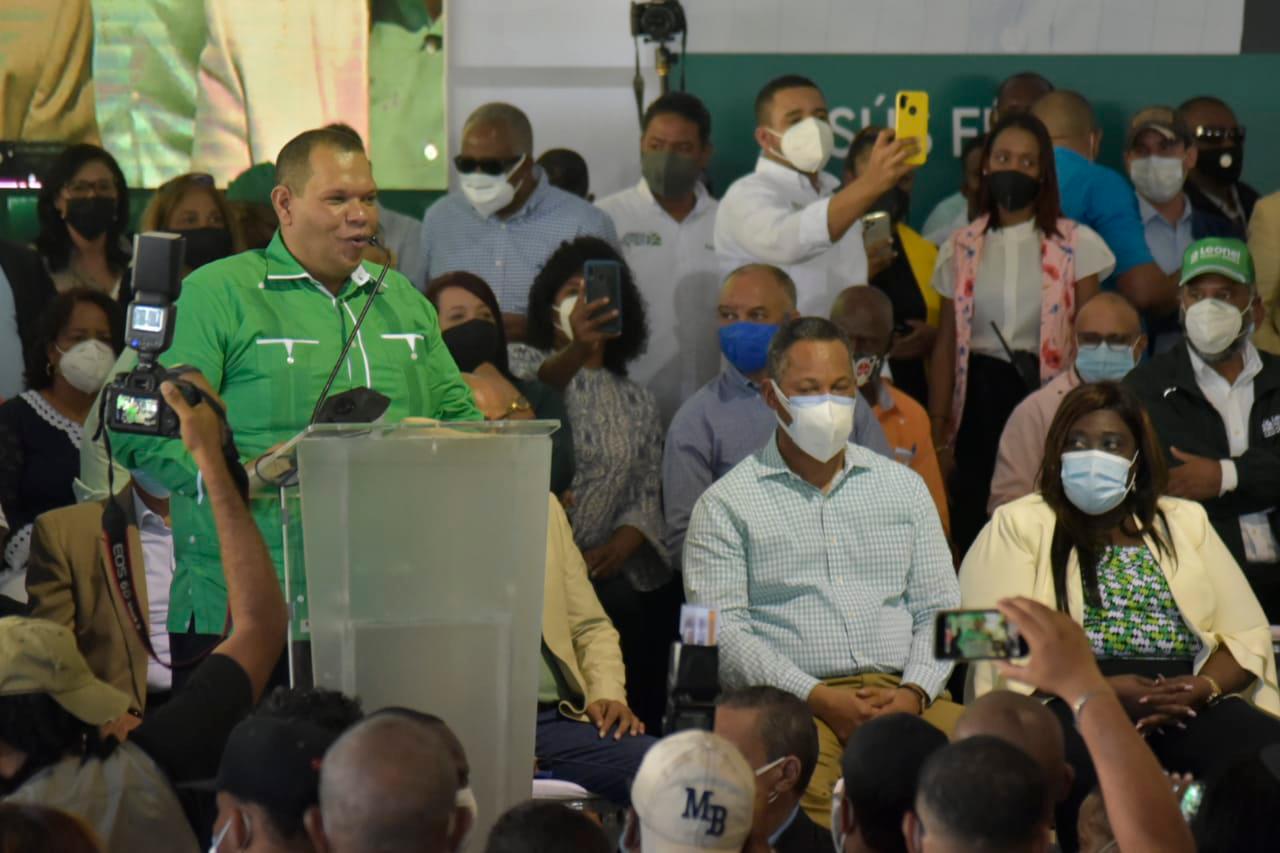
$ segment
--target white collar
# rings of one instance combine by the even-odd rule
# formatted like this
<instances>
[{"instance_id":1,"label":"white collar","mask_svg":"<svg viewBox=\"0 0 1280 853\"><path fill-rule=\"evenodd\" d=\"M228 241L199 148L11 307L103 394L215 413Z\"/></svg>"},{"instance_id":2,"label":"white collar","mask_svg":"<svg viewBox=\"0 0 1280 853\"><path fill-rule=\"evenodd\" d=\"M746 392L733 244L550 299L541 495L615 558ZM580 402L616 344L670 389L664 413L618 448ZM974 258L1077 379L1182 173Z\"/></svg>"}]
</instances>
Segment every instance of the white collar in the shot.
<instances>
[{"instance_id":1,"label":"white collar","mask_svg":"<svg viewBox=\"0 0 1280 853\"><path fill-rule=\"evenodd\" d=\"M687 222L705 213L708 207L709 194L700 180L695 183L694 189L695 201L694 207L684 221ZM639 197L665 215L669 216L656 199L643 176L634 187Z\"/></svg>"},{"instance_id":2,"label":"white collar","mask_svg":"<svg viewBox=\"0 0 1280 853\"><path fill-rule=\"evenodd\" d=\"M766 178L772 182L785 185L790 184L821 196L829 194L837 182L835 178L824 170L818 172L819 184L819 189L815 191L808 174L800 172L789 166L775 161L767 157L763 153L758 157L754 173Z\"/></svg>"},{"instance_id":3,"label":"white collar","mask_svg":"<svg viewBox=\"0 0 1280 853\"><path fill-rule=\"evenodd\" d=\"M1257 349L1250 340L1246 340L1243 351L1244 357L1244 363L1242 371L1231 387L1235 388L1251 382L1261 372L1262 364ZM1215 382L1226 383L1226 379L1220 374L1200 356L1188 342L1187 349L1198 384L1206 382Z\"/></svg>"},{"instance_id":4,"label":"white collar","mask_svg":"<svg viewBox=\"0 0 1280 853\"><path fill-rule=\"evenodd\" d=\"M138 528L149 527L168 530L169 526L164 518L147 507L135 490L131 489L134 510Z\"/></svg>"}]
</instances>

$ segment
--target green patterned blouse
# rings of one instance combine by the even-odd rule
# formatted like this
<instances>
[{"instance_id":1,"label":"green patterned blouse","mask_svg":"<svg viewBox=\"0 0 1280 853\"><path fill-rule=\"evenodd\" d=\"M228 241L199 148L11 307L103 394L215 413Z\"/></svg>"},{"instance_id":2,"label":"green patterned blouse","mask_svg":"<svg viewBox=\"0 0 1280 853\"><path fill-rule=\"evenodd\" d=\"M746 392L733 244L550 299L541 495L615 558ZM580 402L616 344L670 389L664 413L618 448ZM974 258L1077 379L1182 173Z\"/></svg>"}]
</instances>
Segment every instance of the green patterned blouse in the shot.
<instances>
[{"instance_id":1,"label":"green patterned blouse","mask_svg":"<svg viewBox=\"0 0 1280 853\"><path fill-rule=\"evenodd\" d=\"M1109 546L1100 558L1097 569L1100 606L1085 605L1083 624L1097 658L1141 658L1192 659L1201 648L1200 640L1184 621L1170 591L1167 581L1155 557L1145 545L1137 546Z\"/></svg>"}]
</instances>

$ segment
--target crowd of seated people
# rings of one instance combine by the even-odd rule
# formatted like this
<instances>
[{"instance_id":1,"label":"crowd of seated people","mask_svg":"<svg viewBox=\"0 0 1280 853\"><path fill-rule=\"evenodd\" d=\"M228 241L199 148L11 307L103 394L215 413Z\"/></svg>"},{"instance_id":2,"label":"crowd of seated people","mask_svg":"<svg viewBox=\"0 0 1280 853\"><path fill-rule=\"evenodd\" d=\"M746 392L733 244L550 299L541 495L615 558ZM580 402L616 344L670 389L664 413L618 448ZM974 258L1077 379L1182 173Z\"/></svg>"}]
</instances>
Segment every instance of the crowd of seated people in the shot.
<instances>
[{"instance_id":1,"label":"crowd of seated people","mask_svg":"<svg viewBox=\"0 0 1280 853\"><path fill-rule=\"evenodd\" d=\"M224 191L206 174L177 175L156 190L133 229L129 190L111 152L82 143L64 149L40 190L35 243L0 246L0 850L525 851L1162 851L1274 849L1280 787L1280 696L1272 624L1280 621L1280 194L1262 196L1240 178L1244 131L1227 103L1207 95L1141 109L1125 125L1124 175L1098 162L1102 131L1087 97L1025 72L998 86L990 129L963 149L963 184L915 231L909 223L918 142L874 126L859 129L839 170L826 96L812 80L791 73L764 84L751 105L758 160L716 200L707 185L713 115L692 93L665 93L644 110L638 137L640 182L594 201L582 156L559 148L534 159L534 125L516 105L490 102L465 118L455 188L413 221L382 206L362 139L343 123L307 129ZM330 368L379 281L378 304L345 356L351 379L389 397L384 420L557 420L551 448L536 697L529 696L537 774L577 785L610 822L550 800L520 803L503 815L478 815L466 748L431 708L362 708L358 696L288 688L281 511L259 466L311 421ZM132 232L170 231L186 238L178 321L162 366L187 370L203 401L163 389L182 424L178 442L102 428L103 386L138 363L124 339L124 309L133 297ZM685 602L716 611L720 695L707 731L664 731L672 646ZM1024 659L951 662L935 653L937 614L957 608L999 612L1027 641ZM617 267L616 303L588 289L588 269ZM888 239L864 241L866 216L888 216Z\"/></svg>"}]
</instances>

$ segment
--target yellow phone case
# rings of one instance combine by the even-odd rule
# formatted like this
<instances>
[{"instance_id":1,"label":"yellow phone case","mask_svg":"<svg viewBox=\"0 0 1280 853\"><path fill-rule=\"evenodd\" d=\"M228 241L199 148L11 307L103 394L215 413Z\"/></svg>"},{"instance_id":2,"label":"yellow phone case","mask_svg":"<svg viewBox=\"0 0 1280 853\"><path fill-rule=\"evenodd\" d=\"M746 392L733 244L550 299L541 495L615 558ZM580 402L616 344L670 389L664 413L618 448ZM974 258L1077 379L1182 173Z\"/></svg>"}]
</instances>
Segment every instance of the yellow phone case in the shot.
<instances>
[{"instance_id":1,"label":"yellow phone case","mask_svg":"<svg viewBox=\"0 0 1280 853\"><path fill-rule=\"evenodd\" d=\"M906 161L910 165L922 165L927 161L929 106L929 98L926 91L899 91L895 97L895 134L898 139L916 137L920 145L918 153Z\"/></svg>"}]
</instances>

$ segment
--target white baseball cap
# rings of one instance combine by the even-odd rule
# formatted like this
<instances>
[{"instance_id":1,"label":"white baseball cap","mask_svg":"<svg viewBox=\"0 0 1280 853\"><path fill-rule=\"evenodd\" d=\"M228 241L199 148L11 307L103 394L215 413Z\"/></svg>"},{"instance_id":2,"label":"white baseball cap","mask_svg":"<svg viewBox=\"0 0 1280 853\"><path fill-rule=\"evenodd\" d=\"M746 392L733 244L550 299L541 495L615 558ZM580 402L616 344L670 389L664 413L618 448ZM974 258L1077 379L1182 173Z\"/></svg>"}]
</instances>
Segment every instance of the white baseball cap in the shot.
<instances>
[{"instance_id":1,"label":"white baseball cap","mask_svg":"<svg viewBox=\"0 0 1280 853\"><path fill-rule=\"evenodd\" d=\"M679 853L710 850L740 851L752 826L756 778L750 766L736 747L723 737L701 730L688 730L663 738L647 752L634 780L631 791L632 803L641 824L641 853Z\"/></svg>"}]
</instances>

